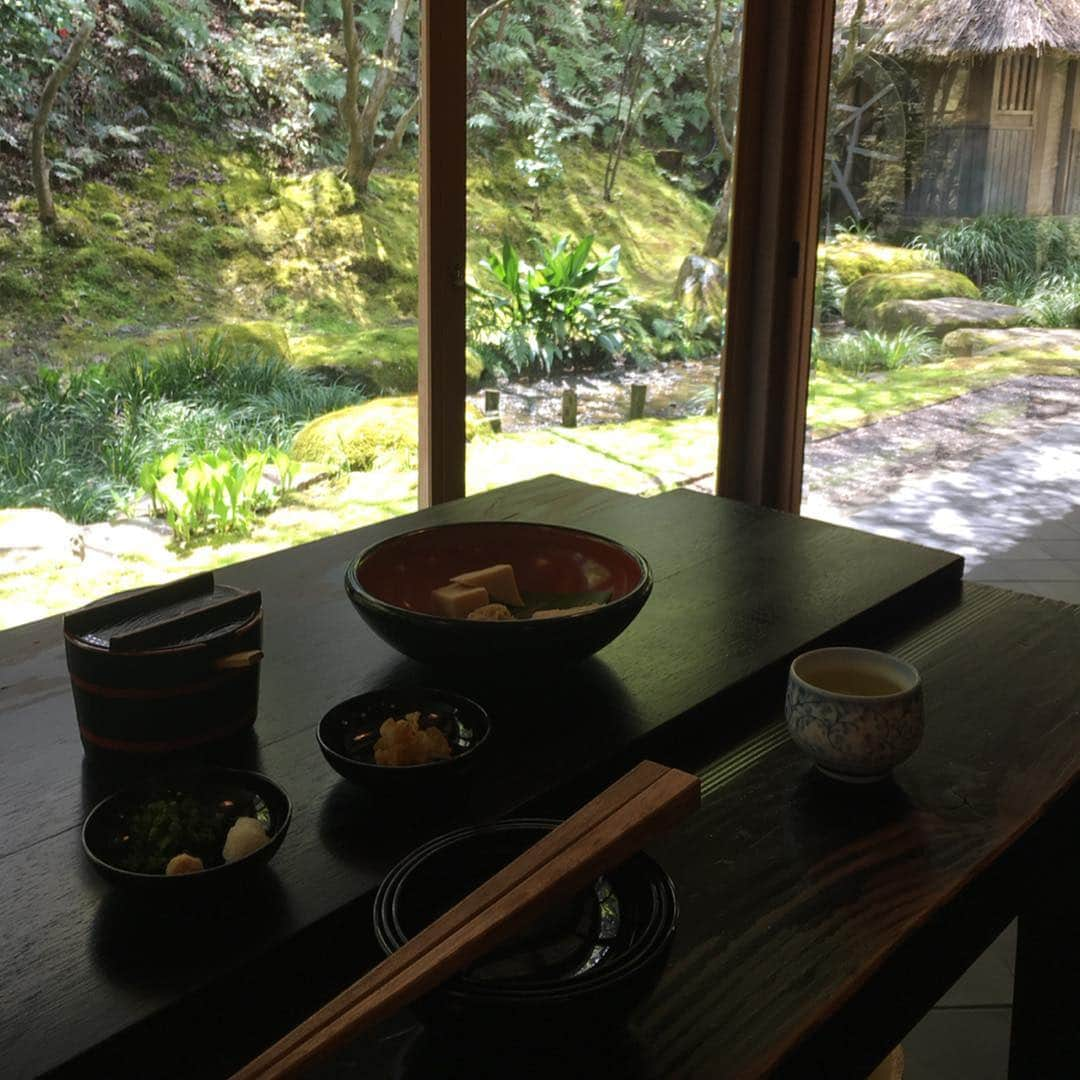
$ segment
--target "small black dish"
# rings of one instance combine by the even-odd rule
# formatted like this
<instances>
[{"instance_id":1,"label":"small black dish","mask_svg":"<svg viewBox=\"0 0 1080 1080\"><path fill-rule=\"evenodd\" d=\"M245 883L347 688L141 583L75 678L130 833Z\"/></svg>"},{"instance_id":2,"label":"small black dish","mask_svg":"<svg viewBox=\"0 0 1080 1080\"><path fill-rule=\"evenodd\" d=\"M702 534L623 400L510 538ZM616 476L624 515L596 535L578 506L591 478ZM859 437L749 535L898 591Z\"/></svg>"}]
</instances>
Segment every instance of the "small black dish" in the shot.
<instances>
[{"instance_id":1,"label":"small black dish","mask_svg":"<svg viewBox=\"0 0 1080 1080\"><path fill-rule=\"evenodd\" d=\"M84 852L97 872L110 883L133 891L152 892L157 896L188 897L200 891L239 881L272 858L285 838L291 819L291 804L285 792L266 776L252 771L201 767L177 767L146 779L101 801L88 814L81 832ZM185 808L195 806L208 812L199 825L206 830L205 846L199 852L189 836L180 841L177 854L184 850L204 858L205 870L175 875L129 868L135 857L131 828L137 814L151 803L168 799ZM253 816L263 824L269 838L261 848L228 864L218 854L230 825L238 816Z\"/></svg>"},{"instance_id":2,"label":"small black dish","mask_svg":"<svg viewBox=\"0 0 1080 1080\"><path fill-rule=\"evenodd\" d=\"M432 1025L495 1026L500 1030L525 1026L566 1027L618 1022L651 991L662 972L677 924L677 905L671 880L651 858L641 853L599 879L569 902L556 908L526 934L505 945L413 1006L419 1016ZM465 828L433 840L402 860L385 878L374 900L375 937L388 955L557 824L546 820L516 820L480 828Z\"/></svg>"},{"instance_id":3,"label":"small black dish","mask_svg":"<svg viewBox=\"0 0 1080 1080\"><path fill-rule=\"evenodd\" d=\"M348 699L331 709L319 722L316 733L321 752L330 766L343 777L377 797L424 798L434 790L443 793L469 771L490 734L490 720L481 706L469 698L444 690L405 687L379 690ZM424 725L435 724L443 731L451 750L451 757L417 765L380 765L375 763L374 750L381 724L392 717L400 719L413 712L420 712Z\"/></svg>"}]
</instances>

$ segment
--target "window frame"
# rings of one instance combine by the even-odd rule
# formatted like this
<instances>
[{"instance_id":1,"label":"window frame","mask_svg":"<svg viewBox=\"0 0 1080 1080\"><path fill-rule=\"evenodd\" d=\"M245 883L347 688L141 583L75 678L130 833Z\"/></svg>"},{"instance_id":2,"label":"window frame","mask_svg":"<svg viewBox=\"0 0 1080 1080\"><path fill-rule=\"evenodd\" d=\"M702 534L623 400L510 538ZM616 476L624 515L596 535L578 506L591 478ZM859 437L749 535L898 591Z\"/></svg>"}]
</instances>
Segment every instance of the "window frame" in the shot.
<instances>
[{"instance_id":1,"label":"window frame","mask_svg":"<svg viewBox=\"0 0 1080 1080\"><path fill-rule=\"evenodd\" d=\"M794 512L800 508L806 403L835 0L745 0L731 219L727 324L723 366L717 493ZM424 507L465 495L465 345L467 0L423 0L421 7L421 139L419 297L419 502Z\"/></svg>"}]
</instances>

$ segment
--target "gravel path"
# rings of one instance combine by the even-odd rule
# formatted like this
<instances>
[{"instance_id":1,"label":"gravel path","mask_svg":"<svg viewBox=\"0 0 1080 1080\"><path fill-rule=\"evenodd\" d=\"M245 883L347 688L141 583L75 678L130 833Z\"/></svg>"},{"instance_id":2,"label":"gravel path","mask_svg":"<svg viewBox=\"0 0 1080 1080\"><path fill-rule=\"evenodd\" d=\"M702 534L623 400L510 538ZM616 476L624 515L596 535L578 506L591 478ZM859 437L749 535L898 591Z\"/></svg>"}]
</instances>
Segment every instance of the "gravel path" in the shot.
<instances>
[{"instance_id":1,"label":"gravel path","mask_svg":"<svg viewBox=\"0 0 1080 1080\"><path fill-rule=\"evenodd\" d=\"M1080 416L1080 379L1055 376L1029 376L1009 380L950 400L808 444L805 465L804 511L813 516L833 516L829 510L847 515L882 502L903 483L928 472L968 470L973 462L1034 438L1063 421Z\"/></svg>"}]
</instances>

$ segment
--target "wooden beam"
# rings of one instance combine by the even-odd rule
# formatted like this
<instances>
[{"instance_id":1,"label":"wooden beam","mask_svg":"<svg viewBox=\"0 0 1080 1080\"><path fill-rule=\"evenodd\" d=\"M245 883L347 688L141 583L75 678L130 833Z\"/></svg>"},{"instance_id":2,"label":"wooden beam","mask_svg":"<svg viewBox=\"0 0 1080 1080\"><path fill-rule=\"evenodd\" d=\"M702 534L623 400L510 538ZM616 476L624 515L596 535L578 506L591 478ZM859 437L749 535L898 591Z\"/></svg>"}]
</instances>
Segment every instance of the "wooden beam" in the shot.
<instances>
[{"instance_id":1,"label":"wooden beam","mask_svg":"<svg viewBox=\"0 0 1080 1080\"><path fill-rule=\"evenodd\" d=\"M465 292L464 281L466 238L466 134L467 0L427 0L421 5L420 222L419 290L419 500L421 508L465 495Z\"/></svg>"},{"instance_id":2,"label":"wooden beam","mask_svg":"<svg viewBox=\"0 0 1080 1080\"><path fill-rule=\"evenodd\" d=\"M809 360L835 0L748 0L745 6L729 256L729 281L717 493L794 512L800 508Z\"/></svg>"},{"instance_id":3,"label":"wooden beam","mask_svg":"<svg viewBox=\"0 0 1080 1080\"><path fill-rule=\"evenodd\" d=\"M1072 137L1074 113L1076 102L1077 74L1078 62L1072 58L1068 63L1062 115L1057 152L1053 204L1053 214L1063 214L1067 212L1066 207L1068 187L1067 182L1072 159Z\"/></svg>"}]
</instances>

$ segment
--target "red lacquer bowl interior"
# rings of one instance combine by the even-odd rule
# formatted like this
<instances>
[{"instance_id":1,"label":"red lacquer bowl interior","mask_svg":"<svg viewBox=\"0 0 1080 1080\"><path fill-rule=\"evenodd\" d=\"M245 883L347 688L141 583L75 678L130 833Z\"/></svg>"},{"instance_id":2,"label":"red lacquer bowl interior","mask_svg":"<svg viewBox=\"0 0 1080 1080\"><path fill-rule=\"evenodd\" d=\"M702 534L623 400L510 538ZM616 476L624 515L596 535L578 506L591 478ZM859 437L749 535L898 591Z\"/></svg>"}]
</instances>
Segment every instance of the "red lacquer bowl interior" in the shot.
<instances>
[{"instance_id":1,"label":"red lacquer bowl interior","mask_svg":"<svg viewBox=\"0 0 1080 1080\"><path fill-rule=\"evenodd\" d=\"M615 543L593 534L567 528L519 522L479 522L432 527L382 541L359 558L354 571L358 586L373 599L417 613L433 615L431 591L448 583L453 576L504 562L513 566L520 591L530 593L574 593L611 590L613 603L640 588L647 578L647 567L639 555Z\"/></svg>"}]
</instances>

